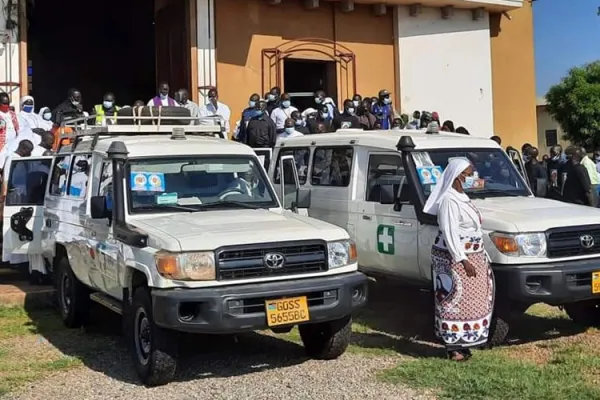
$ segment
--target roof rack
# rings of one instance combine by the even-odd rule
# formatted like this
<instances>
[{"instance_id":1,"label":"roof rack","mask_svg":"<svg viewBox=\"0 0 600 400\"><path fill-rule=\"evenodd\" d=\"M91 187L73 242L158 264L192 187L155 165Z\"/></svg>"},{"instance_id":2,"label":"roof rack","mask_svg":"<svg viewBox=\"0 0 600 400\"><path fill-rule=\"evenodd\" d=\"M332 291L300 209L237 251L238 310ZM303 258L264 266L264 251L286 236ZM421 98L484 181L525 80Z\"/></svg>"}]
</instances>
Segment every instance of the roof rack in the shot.
<instances>
[{"instance_id":1,"label":"roof rack","mask_svg":"<svg viewBox=\"0 0 600 400\"><path fill-rule=\"evenodd\" d=\"M163 116L159 115L155 116L120 116L107 118L107 125L103 126L92 125L87 122L96 119L96 115L85 116L64 121L59 128L60 137L57 152L65 146L64 139L70 139L71 151L74 151L84 137L92 137L91 151L94 149L100 137L117 136L160 135L172 135L174 130L194 136L211 136L226 139L225 124L223 118L219 116L197 117ZM111 123L113 118L121 122L126 121L132 121L129 125ZM151 121L151 124L143 124L143 121ZM166 122L176 121L179 123L163 123ZM70 132L65 132L65 128L69 128Z\"/></svg>"}]
</instances>

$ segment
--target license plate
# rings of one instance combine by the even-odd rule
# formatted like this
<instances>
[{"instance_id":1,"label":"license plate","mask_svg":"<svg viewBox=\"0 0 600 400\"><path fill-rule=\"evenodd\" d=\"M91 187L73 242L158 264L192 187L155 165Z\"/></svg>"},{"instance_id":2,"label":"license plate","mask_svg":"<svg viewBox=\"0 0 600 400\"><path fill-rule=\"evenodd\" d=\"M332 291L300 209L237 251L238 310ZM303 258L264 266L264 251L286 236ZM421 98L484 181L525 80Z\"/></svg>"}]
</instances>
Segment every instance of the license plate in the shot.
<instances>
[{"instance_id":1,"label":"license plate","mask_svg":"<svg viewBox=\"0 0 600 400\"><path fill-rule=\"evenodd\" d=\"M269 327L293 324L310 320L309 317L308 305L306 296L272 300L267 300L265 303L267 318L267 323Z\"/></svg>"},{"instance_id":2,"label":"license plate","mask_svg":"<svg viewBox=\"0 0 600 400\"><path fill-rule=\"evenodd\" d=\"M595 294L600 294L600 272L593 272L592 275L592 293Z\"/></svg>"}]
</instances>

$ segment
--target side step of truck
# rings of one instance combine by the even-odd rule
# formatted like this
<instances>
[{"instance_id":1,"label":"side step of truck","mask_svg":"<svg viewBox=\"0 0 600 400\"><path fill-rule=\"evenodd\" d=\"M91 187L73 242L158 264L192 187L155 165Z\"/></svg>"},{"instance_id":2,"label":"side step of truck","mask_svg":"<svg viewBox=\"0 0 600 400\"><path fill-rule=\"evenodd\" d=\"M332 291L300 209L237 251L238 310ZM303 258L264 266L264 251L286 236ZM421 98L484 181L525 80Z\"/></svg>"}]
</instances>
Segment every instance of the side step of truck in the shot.
<instances>
[{"instance_id":1,"label":"side step of truck","mask_svg":"<svg viewBox=\"0 0 600 400\"><path fill-rule=\"evenodd\" d=\"M95 292L90 295L90 299L108 308L114 312L119 313L117 314L122 315L122 307L121 303L117 300L103 293Z\"/></svg>"}]
</instances>

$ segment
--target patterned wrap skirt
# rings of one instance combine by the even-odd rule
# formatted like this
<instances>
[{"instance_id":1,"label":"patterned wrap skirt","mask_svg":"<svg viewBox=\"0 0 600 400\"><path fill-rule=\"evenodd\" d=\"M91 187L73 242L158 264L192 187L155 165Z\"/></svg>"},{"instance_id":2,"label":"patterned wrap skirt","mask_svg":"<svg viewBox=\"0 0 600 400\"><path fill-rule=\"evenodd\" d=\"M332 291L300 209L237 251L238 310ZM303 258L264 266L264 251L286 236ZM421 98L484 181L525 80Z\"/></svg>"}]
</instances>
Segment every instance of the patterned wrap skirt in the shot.
<instances>
[{"instance_id":1,"label":"patterned wrap skirt","mask_svg":"<svg viewBox=\"0 0 600 400\"><path fill-rule=\"evenodd\" d=\"M463 348L483 345L488 339L494 303L494 280L492 271L485 251L467 254L468 260L476 270L476 277L468 277L462 263L454 263L449 251L433 246L432 251L432 261L435 304L435 333L449 351Z\"/></svg>"}]
</instances>

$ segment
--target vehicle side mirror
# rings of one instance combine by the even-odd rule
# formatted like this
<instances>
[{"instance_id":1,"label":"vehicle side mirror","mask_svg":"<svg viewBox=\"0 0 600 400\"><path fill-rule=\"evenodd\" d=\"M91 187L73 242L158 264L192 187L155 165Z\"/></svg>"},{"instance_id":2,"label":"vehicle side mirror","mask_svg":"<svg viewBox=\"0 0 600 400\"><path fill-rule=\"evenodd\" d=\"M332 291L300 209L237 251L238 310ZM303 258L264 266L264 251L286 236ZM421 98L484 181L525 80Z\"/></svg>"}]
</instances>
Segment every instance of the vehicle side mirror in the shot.
<instances>
[{"instance_id":1,"label":"vehicle side mirror","mask_svg":"<svg viewBox=\"0 0 600 400\"><path fill-rule=\"evenodd\" d=\"M547 195L548 181L547 179L536 179L536 186L534 194L537 197L546 197Z\"/></svg>"},{"instance_id":2,"label":"vehicle side mirror","mask_svg":"<svg viewBox=\"0 0 600 400\"><path fill-rule=\"evenodd\" d=\"M394 185L392 184L386 184L380 186L380 204L389 205L391 205L395 203L394 189Z\"/></svg>"},{"instance_id":3,"label":"vehicle side mirror","mask_svg":"<svg viewBox=\"0 0 600 400\"><path fill-rule=\"evenodd\" d=\"M112 213L111 212L107 205L107 200L105 196L93 196L90 200L90 214L93 219L99 219L110 218Z\"/></svg>"},{"instance_id":4,"label":"vehicle side mirror","mask_svg":"<svg viewBox=\"0 0 600 400\"><path fill-rule=\"evenodd\" d=\"M299 188L296 194L296 200L295 204L296 208L308 209L311 205L311 190L310 188L306 188L300 187L302 188Z\"/></svg>"}]
</instances>

